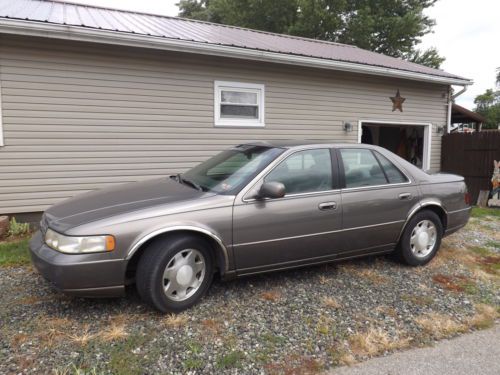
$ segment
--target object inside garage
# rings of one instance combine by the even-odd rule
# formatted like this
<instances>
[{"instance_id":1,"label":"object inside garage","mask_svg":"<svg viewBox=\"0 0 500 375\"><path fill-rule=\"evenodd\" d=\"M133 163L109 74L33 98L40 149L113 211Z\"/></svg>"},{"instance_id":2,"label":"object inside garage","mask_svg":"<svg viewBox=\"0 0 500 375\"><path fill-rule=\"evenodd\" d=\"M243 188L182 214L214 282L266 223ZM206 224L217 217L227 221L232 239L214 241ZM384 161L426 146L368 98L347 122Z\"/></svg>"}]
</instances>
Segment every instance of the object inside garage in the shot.
<instances>
[{"instance_id":1,"label":"object inside garage","mask_svg":"<svg viewBox=\"0 0 500 375\"><path fill-rule=\"evenodd\" d=\"M428 142L426 141L427 137L427 125L421 125L394 124L382 123L362 122L361 127L362 132L361 137L361 143L376 145L383 147L398 155L418 167L424 169L428 169L428 160L426 160Z\"/></svg>"}]
</instances>

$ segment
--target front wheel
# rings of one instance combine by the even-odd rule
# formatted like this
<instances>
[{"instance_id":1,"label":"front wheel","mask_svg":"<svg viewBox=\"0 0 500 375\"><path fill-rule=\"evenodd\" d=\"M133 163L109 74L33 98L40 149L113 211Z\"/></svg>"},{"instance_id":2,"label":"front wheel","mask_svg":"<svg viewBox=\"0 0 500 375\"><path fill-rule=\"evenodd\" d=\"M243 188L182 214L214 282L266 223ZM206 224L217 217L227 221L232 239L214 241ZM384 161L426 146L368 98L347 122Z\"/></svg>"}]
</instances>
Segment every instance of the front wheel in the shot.
<instances>
[{"instance_id":1,"label":"front wheel","mask_svg":"<svg viewBox=\"0 0 500 375\"><path fill-rule=\"evenodd\" d=\"M405 263L412 266L418 266L427 264L435 255L440 247L443 230L443 226L440 219L437 214L431 211L425 210L419 212L413 216L407 224L404 230L397 248L397 253L400 259Z\"/></svg>"},{"instance_id":2,"label":"front wheel","mask_svg":"<svg viewBox=\"0 0 500 375\"><path fill-rule=\"evenodd\" d=\"M152 305L162 312L179 312L188 308L197 303L207 291L213 279L213 259L209 244L201 238L187 236L174 236L157 240L150 244L140 258L136 275L136 286L140 296L146 302Z\"/></svg>"}]
</instances>

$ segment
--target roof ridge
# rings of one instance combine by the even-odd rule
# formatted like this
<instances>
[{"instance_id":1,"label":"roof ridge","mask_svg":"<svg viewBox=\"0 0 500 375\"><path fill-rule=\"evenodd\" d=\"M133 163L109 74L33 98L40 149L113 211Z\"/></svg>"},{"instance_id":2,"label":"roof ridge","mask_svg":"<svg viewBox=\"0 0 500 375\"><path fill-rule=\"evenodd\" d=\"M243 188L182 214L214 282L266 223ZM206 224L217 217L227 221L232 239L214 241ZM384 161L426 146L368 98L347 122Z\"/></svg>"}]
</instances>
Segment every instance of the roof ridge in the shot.
<instances>
[{"instance_id":1,"label":"roof ridge","mask_svg":"<svg viewBox=\"0 0 500 375\"><path fill-rule=\"evenodd\" d=\"M271 35L286 38L300 40L321 44L332 44L338 46L352 48L359 48L359 47L352 45L336 42L326 40L316 39L292 35L288 34L284 34L254 29L232 25L223 24L212 22L181 17L177 16L171 16L154 13L135 11L124 9L114 8L98 5L84 4L66 0L38 0L45 2L57 3L73 5L89 8L101 9L113 11L124 12L132 14L155 16L156 17L172 19L172 20L190 22L211 25L221 27L253 32L267 35Z\"/></svg>"}]
</instances>

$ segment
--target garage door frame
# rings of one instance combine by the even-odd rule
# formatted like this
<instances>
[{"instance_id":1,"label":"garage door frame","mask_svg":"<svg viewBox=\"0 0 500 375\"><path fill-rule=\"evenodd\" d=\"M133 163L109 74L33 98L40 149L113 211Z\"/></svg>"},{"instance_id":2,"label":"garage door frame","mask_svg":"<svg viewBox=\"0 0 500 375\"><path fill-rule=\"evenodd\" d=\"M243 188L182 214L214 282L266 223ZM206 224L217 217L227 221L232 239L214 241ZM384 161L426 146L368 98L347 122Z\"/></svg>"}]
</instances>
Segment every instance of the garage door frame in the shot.
<instances>
[{"instance_id":1,"label":"garage door frame","mask_svg":"<svg viewBox=\"0 0 500 375\"><path fill-rule=\"evenodd\" d=\"M362 135L362 128L363 124L374 124L400 126L424 126L424 139L422 169L425 171L430 169L431 150L432 138L432 123L418 122L409 122L395 121L377 120L364 119L358 121L358 143L361 143Z\"/></svg>"}]
</instances>

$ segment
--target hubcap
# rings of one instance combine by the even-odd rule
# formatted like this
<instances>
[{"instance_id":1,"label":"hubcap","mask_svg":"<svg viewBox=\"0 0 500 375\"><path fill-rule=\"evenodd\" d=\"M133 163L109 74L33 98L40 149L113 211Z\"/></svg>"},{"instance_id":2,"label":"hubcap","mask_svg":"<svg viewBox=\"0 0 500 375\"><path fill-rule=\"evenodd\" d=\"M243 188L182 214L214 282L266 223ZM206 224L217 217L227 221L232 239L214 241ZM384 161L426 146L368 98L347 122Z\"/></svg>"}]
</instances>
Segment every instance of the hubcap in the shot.
<instances>
[{"instance_id":1,"label":"hubcap","mask_svg":"<svg viewBox=\"0 0 500 375\"><path fill-rule=\"evenodd\" d=\"M427 256L432 252L436 243L437 235L437 230L434 224L429 220L422 220L415 226L411 234L410 241L410 246L411 250L415 256L422 258Z\"/></svg>"},{"instance_id":2,"label":"hubcap","mask_svg":"<svg viewBox=\"0 0 500 375\"><path fill-rule=\"evenodd\" d=\"M182 301L187 299L193 295L200 288L205 276L205 260L201 252L195 249L186 249L180 251L170 259L165 269L163 276L163 287L167 298L176 301Z\"/></svg>"}]
</instances>

